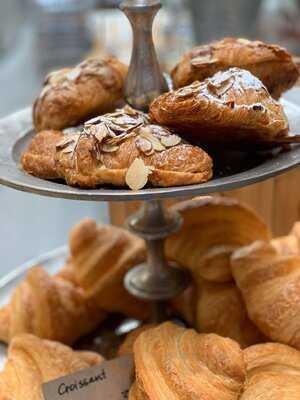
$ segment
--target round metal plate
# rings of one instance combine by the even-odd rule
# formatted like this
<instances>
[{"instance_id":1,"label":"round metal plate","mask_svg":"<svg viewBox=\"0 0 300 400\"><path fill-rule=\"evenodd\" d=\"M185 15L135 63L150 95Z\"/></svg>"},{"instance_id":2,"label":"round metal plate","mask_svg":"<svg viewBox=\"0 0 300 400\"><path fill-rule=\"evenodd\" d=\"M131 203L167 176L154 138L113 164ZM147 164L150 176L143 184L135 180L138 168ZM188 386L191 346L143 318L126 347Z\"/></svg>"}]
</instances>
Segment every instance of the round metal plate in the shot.
<instances>
[{"instance_id":1,"label":"round metal plate","mask_svg":"<svg viewBox=\"0 0 300 400\"><path fill-rule=\"evenodd\" d=\"M63 183L43 180L32 176L21 170L19 163L20 155L29 143L34 133L31 124L31 110L27 109L0 121L0 183L22 191L30 192L46 196L77 200L100 201L123 201L161 199L171 197L191 196L200 195L231 190L259 182L275 176L295 167L300 164L300 146L294 146L290 151L278 153L249 153L231 152L213 157L215 162L215 174L212 180L204 184L167 188L152 188L141 190L137 192L109 187L101 188L94 190L86 190L70 187ZM300 108L291 103L284 101L284 106L290 121L292 131L299 134L300 130Z\"/></svg>"}]
</instances>

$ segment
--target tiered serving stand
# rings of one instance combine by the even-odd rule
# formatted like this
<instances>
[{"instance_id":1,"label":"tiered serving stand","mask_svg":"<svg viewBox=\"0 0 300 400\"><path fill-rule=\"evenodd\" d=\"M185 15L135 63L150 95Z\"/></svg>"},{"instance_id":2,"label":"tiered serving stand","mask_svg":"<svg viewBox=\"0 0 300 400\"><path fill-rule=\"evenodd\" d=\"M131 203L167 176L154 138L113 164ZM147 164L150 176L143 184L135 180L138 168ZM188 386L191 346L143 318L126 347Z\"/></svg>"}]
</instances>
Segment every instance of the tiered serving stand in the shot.
<instances>
[{"instance_id":1,"label":"tiered serving stand","mask_svg":"<svg viewBox=\"0 0 300 400\"><path fill-rule=\"evenodd\" d=\"M135 296L153 302L153 320L160 321L164 316L162 303L176 296L187 287L189 280L186 272L168 263L164 256L164 241L167 236L179 229L181 222L180 216L167 210L164 206L162 200L168 198L188 197L227 191L260 182L285 172L300 165L300 146L293 146L289 151L283 152L277 149L266 153L254 153L249 154L235 152L229 153L216 162L213 180L199 185L164 188L148 188L136 192L108 187L91 190L86 190L70 187L62 183L42 180L27 174L21 169L19 163L20 157L35 133L32 127L31 116L31 109L26 109L0 121L0 183L18 190L50 197L57 197L74 200L117 202L142 200L143 204L138 213L130 217L127 223L128 228L146 241L148 249L148 262L133 269L125 276L125 285L129 292ZM146 110L151 100L167 89L167 84L160 71L152 40L152 22L161 5L158 0L127 0L122 3L121 8L127 15L133 27L134 37L133 54L126 89L127 102L138 109ZM25 267L41 262L53 269L67 253L66 249L60 249L29 263ZM12 287L24 272L24 267L2 282L2 288Z\"/></svg>"}]
</instances>

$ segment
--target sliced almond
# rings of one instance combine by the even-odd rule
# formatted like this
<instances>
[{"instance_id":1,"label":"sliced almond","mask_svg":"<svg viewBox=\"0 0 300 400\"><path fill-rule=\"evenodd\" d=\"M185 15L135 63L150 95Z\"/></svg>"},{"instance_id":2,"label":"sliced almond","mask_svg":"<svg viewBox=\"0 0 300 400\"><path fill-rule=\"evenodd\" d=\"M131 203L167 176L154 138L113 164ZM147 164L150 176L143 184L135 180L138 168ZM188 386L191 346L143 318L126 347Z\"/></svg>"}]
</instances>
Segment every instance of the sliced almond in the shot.
<instances>
[{"instance_id":1,"label":"sliced almond","mask_svg":"<svg viewBox=\"0 0 300 400\"><path fill-rule=\"evenodd\" d=\"M71 71L66 74L66 78L71 81L76 81L79 77L80 76L82 71L81 69L77 67L78 68L73 68Z\"/></svg>"},{"instance_id":2,"label":"sliced almond","mask_svg":"<svg viewBox=\"0 0 300 400\"><path fill-rule=\"evenodd\" d=\"M86 121L84 125L87 126L96 124L101 122L102 120L102 116L98 116L98 117L93 118L87 121L87 123Z\"/></svg>"},{"instance_id":3,"label":"sliced almond","mask_svg":"<svg viewBox=\"0 0 300 400\"><path fill-rule=\"evenodd\" d=\"M136 158L133 162L129 168L128 168L125 179L127 184L129 188L135 191L139 190L146 186L148 179L149 175L151 172L150 168L146 166L144 162L141 158Z\"/></svg>"},{"instance_id":4,"label":"sliced almond","mask_svg":"<svg viewBox=\"0 0 300 400\"><path fill-rule=\"evenodd\" d=\"M179 144L180 144L181 140L182 139L178 136L174 134L170 134L172 135L166 136L161 137L161 143L166 147L173 147Z\"/></svg>"},{"instance_id":5,"label":"sliced almond","mask_svg":"<svg viewBox=\"0 0 300 400\"><path fill-rule=\"evenodd\" d=\"M56 148L57 150L61 150L68 146L69 144L74 143L75 143L75 139L72 137L65 137L65 138L61 140L61 141L56 144Z\"/></svg>"},{"instance_id":6,"label":"sliced almond","mask_svg":"<svg viewBox=\"0 0 300 400\"><path fill-rule=\"evenodd\" d=\"M146 154L147 153L151 152L153 149L152 142L142 137L138 137L135 142L138 149L142 152Z\"/></svg>"},{"instance_id":7,"label":"sliced almond","mask_svg":"<svg viewBox=\"0 0 300 400\"><path fill-rule=\"evenodd\" d=\"M105 153L111 153L115 152L119 150L119 146L115 145L103 144L101 146L101 150Z\"/></svg>"},{"instance_id":8,"label":"sliced almond","mask_svg":"<svg viewBox=\"0 0 300 400\"><path fill-rule=\"evenodd\" d=\"M103 143L102 142L108 135L108 131L105 125L99 124L100 125L95 125L90 127L90 133L96 138L99 143Z\"/></svg>"}]
</instances>

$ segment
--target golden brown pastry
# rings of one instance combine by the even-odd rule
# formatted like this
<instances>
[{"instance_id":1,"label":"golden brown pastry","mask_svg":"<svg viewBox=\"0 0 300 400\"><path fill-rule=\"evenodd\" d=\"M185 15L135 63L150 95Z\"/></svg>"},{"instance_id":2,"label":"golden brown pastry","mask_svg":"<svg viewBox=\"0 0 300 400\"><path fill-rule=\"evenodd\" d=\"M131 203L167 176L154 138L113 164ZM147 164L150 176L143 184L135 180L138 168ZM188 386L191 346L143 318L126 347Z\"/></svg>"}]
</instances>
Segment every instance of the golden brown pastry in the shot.
<instances>
[{"instance_id":1,"label":"golden brown pastry","mask_svg":"<svg viewBox=\"0 0 300 400\"><path fill-rule=\"evenodd\" d=\"M34 136L27 149L24 153L21 158L21 163L24 170L29 173L41 178L46 179L58 179L59 177L56 167L55 157L56 151L56 145L65 138L61 131L49 131L44 131Z\"/></svg>"},{"instance_id":2,"label":"golden brown pastry","mask_svg":"<svg viewBox=\"0 0 300 400\"><path fill-rule=\"evenodd\" d=\"M28 273L25 280L20 283L13 293L10 303L0 310L0 340L8 343L16 336L20 334L27 333L33 334L41 338L46 339L55 340L67 344L72 344L78 339L94 330L105 317L105 313L97 308L93 303L86 300L82 289L63 279L49 276L41 267L34 267Z\"/></svg>"},{"instance_id":3,"label":"golden brown pastry","mask_svg":"<svg viewBox=\"0 0 300 400\"><path fill-rule=\"evenodd\" d=\"M142 189L148 182L154 186L163 187L194 184L205 182L212 177L212 161L208 154L201 149L182 142L179 136L173 134L168 130L159 126L147 124L147 116L126 106L124 109L95 119L88 123L81 134L70 134L61 140L57 134L51 131L38 134L33 140L27 151L23 154L21 162L24 169L31 174L43 178L48 176L40 171L50 170L49 161L55 159L55 166L52 177L61 177L70 185L85 188L94 188L100 185L109 184L117 186L128 186L134 190ZM40 148L40 156L35 155ZM54 152L51 155L49 149ZM42 140L39 135L43 136Z\"/></svg>"},{"instance_id":4,"label":"golden brown pastry","mask_svg":"<svg viewBox=\"0 0 300 400\"><path fill-rule=\"evenodd\" d=\"M233 275L244 299L248 312L249 317L266 336L271 339L294 347L300 349L300 255L287 256L281 255L271 243L265 242L256 242L251 245L240 249L233 254L231 263Z\"/></svg>"},{"instance_id":5,"label":"golden brown pastry","mask_svg":"<svg viewBox=\"0 0 300 400\"><path fill-rule=\"evenodd\" d=\"M247 367L247 378L244 390L240 400L298 400L300 392L300 352L288 346L275 343L269 343L250 347L244 351L244 355Z\"/></svg>"},{"instance_id":6,"label":"golden brown pastry","mask_svg":"<svg viewBox=\"0 0 300 400\"><path fill-rule=\"evenodd\" d=\"M118 350L118 356L121 357L126 355L133 354L133 350L134 344L138 337L144 332L155 327L157 325L153 324L144 324L127 334L126 338L120 346Z\"/></svg>"},{"instance_id":7,"label":"golden brown pastry","mask_svg":"<svg viewBox=\"0 0 300 400\"><path fill-rule=\"evenodd\" d=\"M91 117L111 111L117 106L118 102L122 99L124 82L127 74L127 67L115 58L107 58L103 59L93 59L85 61L74 68L67 68L50 74L47 78L43 89L33 108L33 119L35 128L37 132L44 130L52 129L59 130L68 127L75 126Z\"/></svg>"},{"instance_id":8,"label":"golden brown pastry","mask_svg":"<svg viewBox=\"0 0 300 400\"><path fill-rule=\"evenodd\" d=\"M150 107L150 115L154 122L177 130L183 138L188 137L199 143L218 145L242 145L255 144L268 141L275 141L287 135L289 128L288 121L281 104L272 98L263 83L248 71L237 68L232 68L224 72L220 72L202 82L195 82L189 86L164 94L156 99Z\"/></svg>"},{"instance_id":9,"label":"golden brown pastry","mask_svg":"<svg viewBox=\"0 0 300 400\"><path fill-rule=\"evenodd\" d=\"M199 333L214 333L224 337L228 337L238 342L241 347L244 348L257 343L261 343L266 340L254 324L250 320L242 297L234 282L220 283L210 282L203 280L197 284L196 301L196 313L194 326Z\"/></svg>"},{"instance_id":10,"label":"golden brown pastry","mask_svg":"<svg viewBox=\"0 0 300 400\"><path fill-rule=\"evenodd\" d=\"M97 225L96 222L90 219L85 219L74 227L71 232L70 241L71 262L75 271L75 276L78 283L84 290L87 297L100 308L106 311L113 312L119 312L126 315L144 319L148 314L148 308L146 304L136 299L128 293L123 284L123 280L126 273L129 269L145 260L146 254L144 241L136 237L124 229L107 225Z\"/></svg>"},{"instance_id":11,"label":"golden brown pastry","mask_svg":"<svg viewBox=\"0 0 300 400\"><path fill-rule=\"evenodd\" d=\"M14 338L8 350L8 359L2 373L0 373L0 400L43 400L42 388L42 384L59 378L66 375L100 364L103 360L101 356L95 353L79 352L74 351L70 348L59 343L40 339L35 336L24 334Z\"/></svg>"},{"instance_id":12,"label":"golden brown pastry","mask_svg":"<svg viewBox=\"0 0 300 400\"><path fill-rule=\"evenodd\" d=\"M283 48L277 45L268 44L258 41L250 41L245 39L233 38L225 38L225 39L206 45L196 47L186 54L172 72L173 81L176 88L185 86L196 81L202 81L220 71L226 70L232 67L238 67L249 71L261 80L274 98L279 98L283 92L291 88L297 82L299 75L298 67L294 62L292 56Z\"/></svg>"},{"instance_id":13,"label":"golden brown pastry","mask_svg":"<svg viewBox=\"0 0 300 400\"><path fill-rule=\"evenodd\" d=\"M153 329L148 330L140 335L134 345L134 354L137 380L130 392L129 400L138 400L202 399L209 400L237 400L242 390L245 379L245 365L242 351L234 341L214 335L201 335L192 330L187 330L170 323L165 323Z\"/></svg>"},{"instance_id":14,"label":"golden brown pastry","mask_svg":"<svg viewBox=\"0 0 300 400\"><path fill-rule=\"evenodd\" d=\"M232 280L230 265L230 257L233 251L243 245L249 244L258 239L263 240L270 240L271 234L266 225L261 219L253 210L233 199L222 197L199 197L191 200L181 202L173 206L173 210L178 211L183 218L183 225L179 231L167 239L166 244L166 253L168 258L187 268L198 277L201 277L207 280L217 282L227 282Z\"/></svg>"}]
</instances>

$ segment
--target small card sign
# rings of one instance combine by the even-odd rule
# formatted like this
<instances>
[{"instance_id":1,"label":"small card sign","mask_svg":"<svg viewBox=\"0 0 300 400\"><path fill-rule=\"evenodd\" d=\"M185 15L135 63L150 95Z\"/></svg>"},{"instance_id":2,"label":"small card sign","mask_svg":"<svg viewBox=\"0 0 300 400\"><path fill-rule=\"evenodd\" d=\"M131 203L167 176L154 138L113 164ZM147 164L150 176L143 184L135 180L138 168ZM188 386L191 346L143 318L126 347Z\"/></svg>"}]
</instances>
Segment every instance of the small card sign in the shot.
<instances>
[{"instance_id":1,"label":"small card sign","mask_svg":"<svg viewBox=\"0 0 300 400\"><path fill-rule=\"evenodd\" d=\"M43 392L45 400L120 400L128 399L128 394L134 378L134 365L132 356L126 356L110 361L106 361L97 366L72 374L47 383L43 385Z\"/></svg>"}]
</instances>

